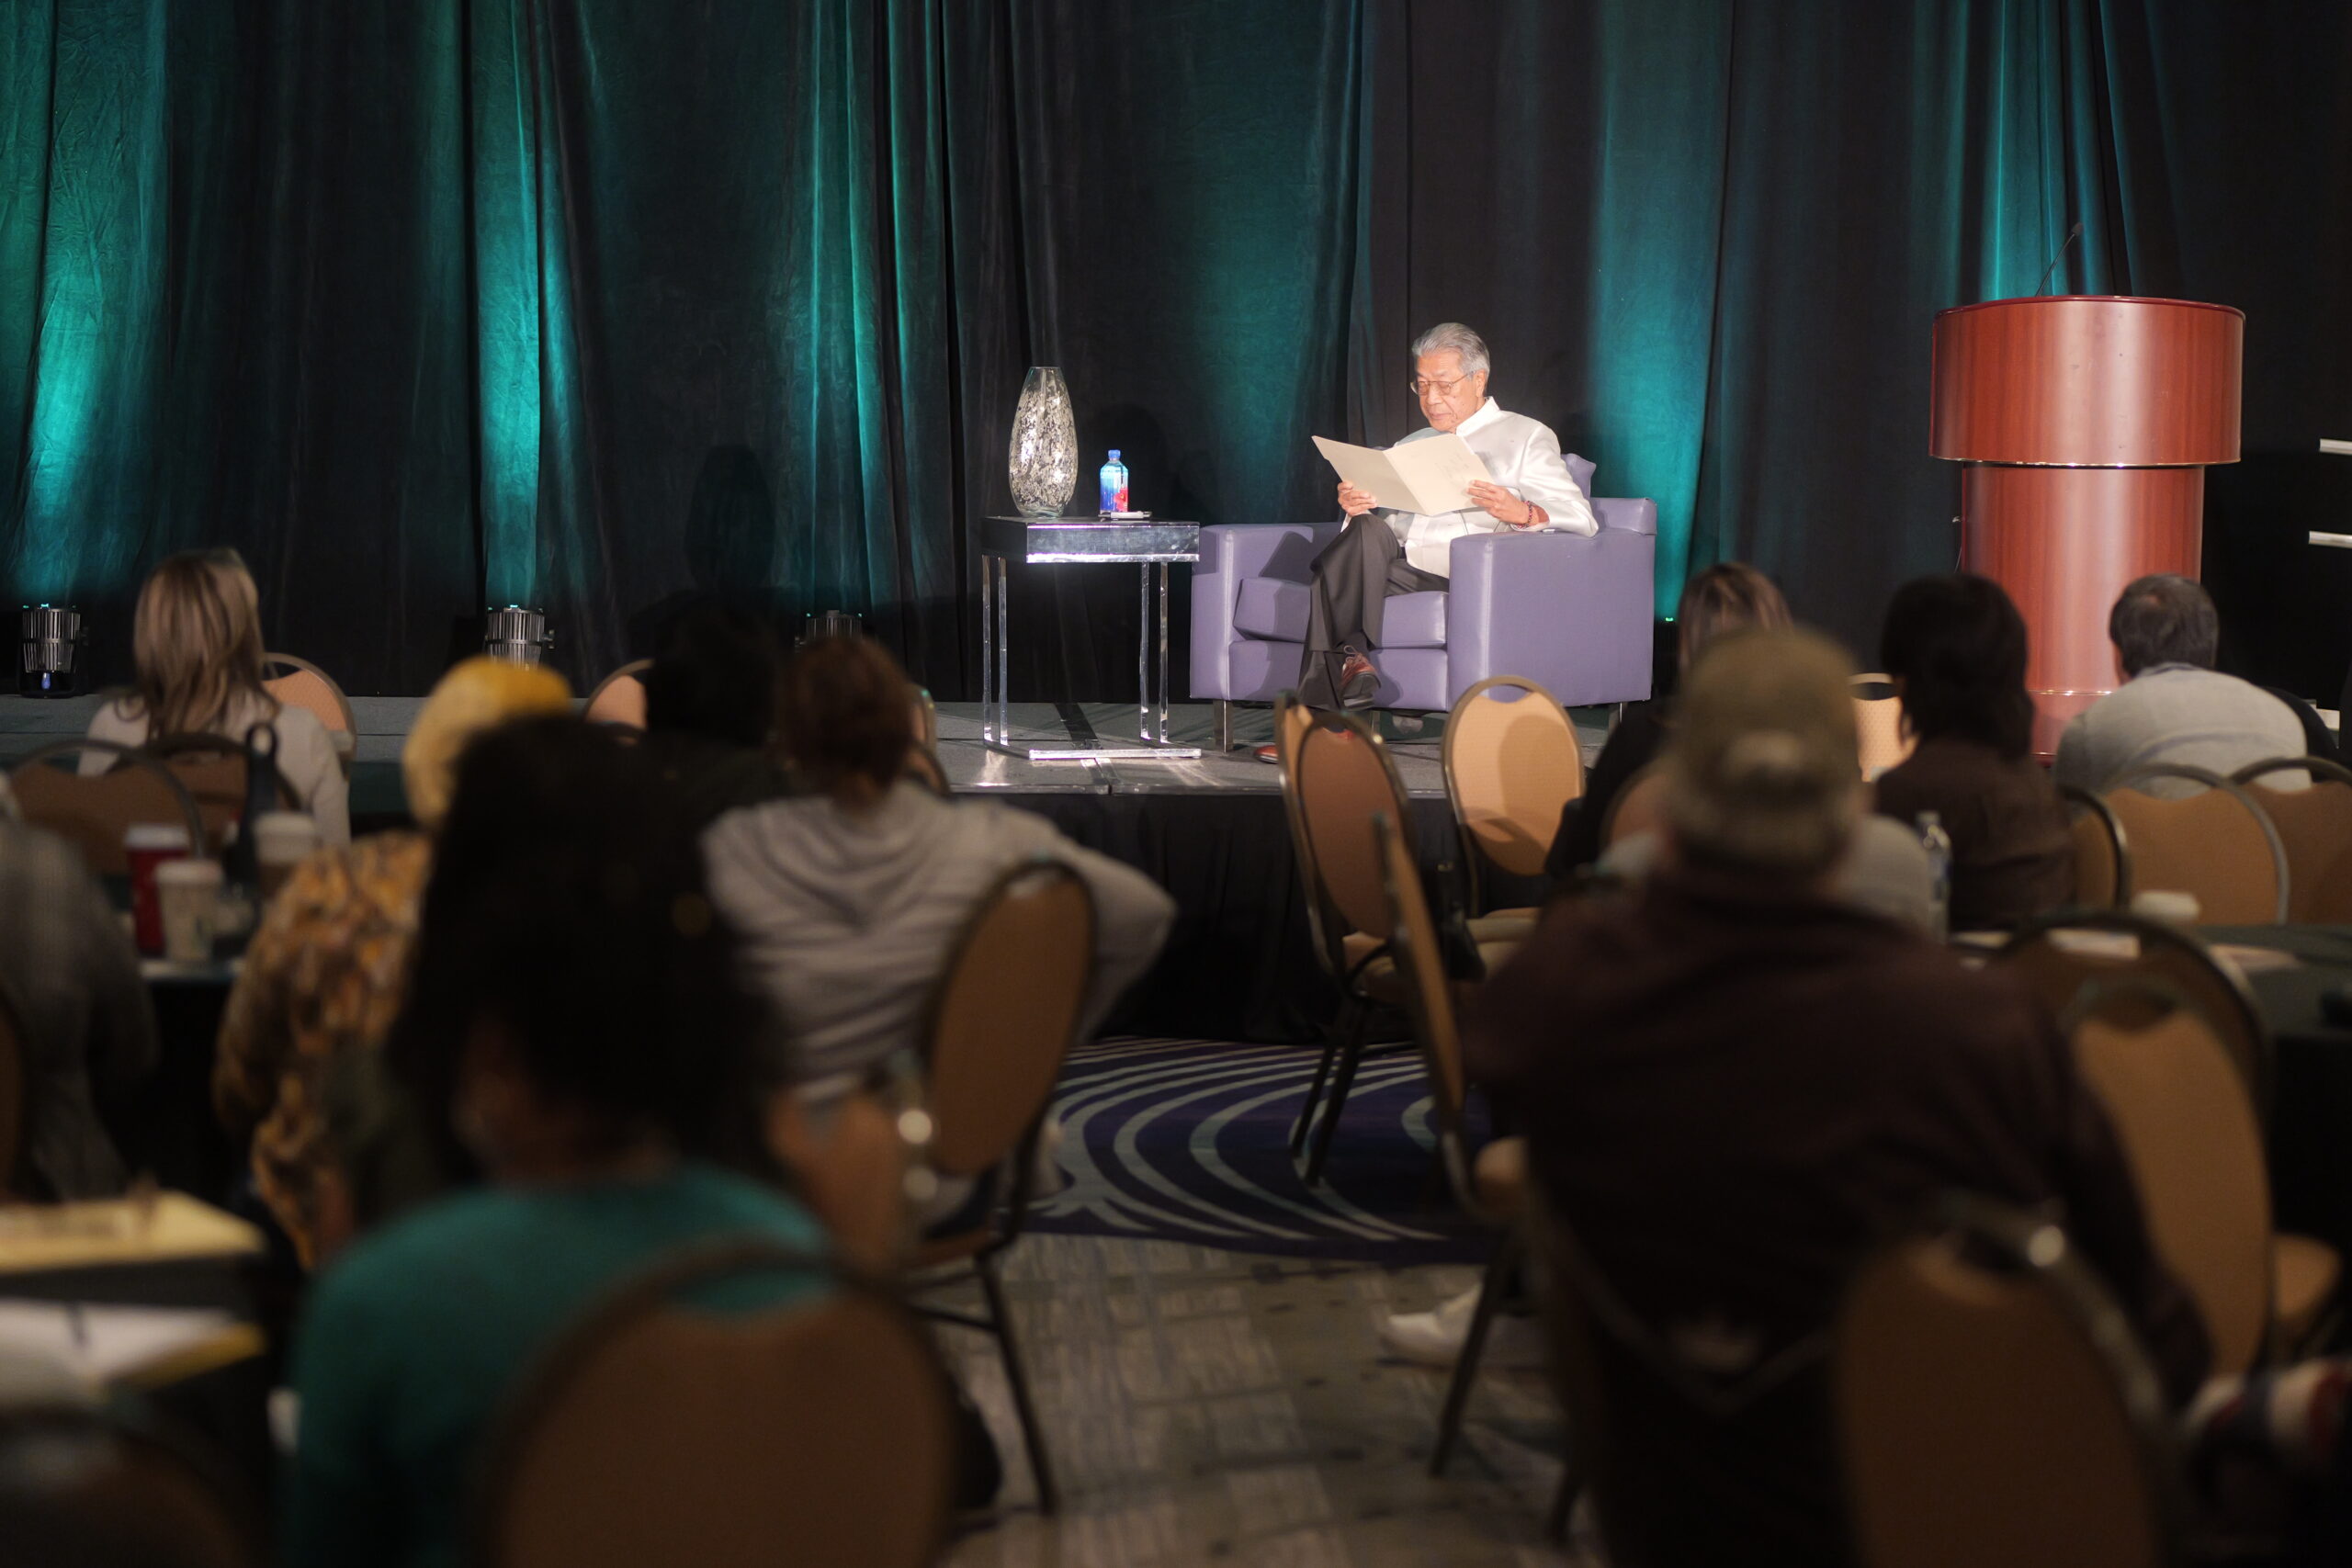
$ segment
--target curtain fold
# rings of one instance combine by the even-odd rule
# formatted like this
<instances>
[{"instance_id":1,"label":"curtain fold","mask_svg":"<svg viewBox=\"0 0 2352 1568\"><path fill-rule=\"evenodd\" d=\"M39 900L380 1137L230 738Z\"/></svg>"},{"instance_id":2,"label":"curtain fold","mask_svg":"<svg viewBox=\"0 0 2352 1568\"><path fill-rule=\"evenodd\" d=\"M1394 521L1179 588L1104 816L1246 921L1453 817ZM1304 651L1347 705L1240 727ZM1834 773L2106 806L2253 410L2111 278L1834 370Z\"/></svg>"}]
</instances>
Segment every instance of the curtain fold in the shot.
<instances>
[{"instance_id":1,"label":"curtain fold","mask_svg":"<svg viewBox=\"0 0 2352 1568\"><path fill-rule=\"evenodd\" d=\"M1095 465L1115 446L1154 512L1214 523L1329 516L1330 480L1307 435L1394 441L1419 422L1403 389L1409 337L1441 319L1469 321L1494 344L1497 394L1600 464L1600 490L1659 502L1659 609L1691 567L1736 555L1775 573L1801 612L1868 650L1889 588L1953 560L1954 472L1925 457L1928 323L1942 307L2031 290L2076 221L2051 289L2183 294L2247 309L2247 463L2212 475L2207 563L2242 668L2315 692L2334 689L2352 561L2310 560L2301 533L2352 516L2352 465L2316 457L2312 437L2352 431L2341 279L2352 255L2352 11L2312 0L2218 11L2190 0L1505 0L1474 11L1431 0L414 0L393 7L338 0L18 0L0 14L0 558L20 599L74 596L97 614L102 673L127 666L129 595L164 550L224 541L254 564L272 643L321 660L357 691L416 692L478 637L481 607L514 601L550 612L560 665L583 682L641 652L688 598L726 597L791 628L811 609L856 610L944 699L975 696L975 525L1005 506L1004 432L1025 368L1058 363L1076 393L1086 508ZM1141 605L1125 572L1073 569L1023 574L1014 590L1014 689L1027 700L1126 699Z\"/></svg>"}]
</instances>

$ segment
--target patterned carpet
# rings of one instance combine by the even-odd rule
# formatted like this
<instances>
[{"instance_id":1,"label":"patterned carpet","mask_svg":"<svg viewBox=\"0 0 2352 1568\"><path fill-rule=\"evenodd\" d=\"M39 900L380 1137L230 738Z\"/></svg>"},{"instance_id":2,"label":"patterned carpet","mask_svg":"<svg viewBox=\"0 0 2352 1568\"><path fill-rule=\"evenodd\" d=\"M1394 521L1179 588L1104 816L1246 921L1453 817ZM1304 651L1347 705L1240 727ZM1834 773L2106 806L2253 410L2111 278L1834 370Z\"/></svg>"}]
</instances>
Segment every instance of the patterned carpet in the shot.
<instances>
[{"instance_id":1,"label":"patterned carpet","mask_svg":"<svg viewBox=\"0 0 2352 1568\"><path fill-rule=\"evenodd\" d=\"M1435 1170L1426 1089L1419 1055L1409 1048L1384 1049L1367 1057L1355 1083L1322 1183L1307 1189L1286 1143L1317 1058L1317 1049L1196 1040L1123 1038L1101 1042L1072 1054L1057 1095L1065 1136L1057 1157L1071 1184L1032 1210L1030 1227L1047 1233L1166 1241L1288 1257L1406 1264L1483 1259L1489 1242L1453 1208Z\"/></svg>"}]
</instances>

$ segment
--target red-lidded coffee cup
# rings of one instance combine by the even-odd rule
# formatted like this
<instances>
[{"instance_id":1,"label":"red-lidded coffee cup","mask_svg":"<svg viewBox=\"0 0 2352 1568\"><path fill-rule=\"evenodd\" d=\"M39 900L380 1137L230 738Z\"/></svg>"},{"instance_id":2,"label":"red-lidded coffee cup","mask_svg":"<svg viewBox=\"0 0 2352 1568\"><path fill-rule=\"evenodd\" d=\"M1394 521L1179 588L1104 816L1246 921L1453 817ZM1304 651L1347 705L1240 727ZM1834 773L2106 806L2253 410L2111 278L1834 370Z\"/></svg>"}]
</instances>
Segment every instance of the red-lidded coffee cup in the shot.
<instances>
[{"instance_id":1,"label":"red-lidded coffee cup","mask_svg":"<svg viewBox=\"0 0 2352 1568\"><path fill-rule=\"evenodd\" d=\"M130 825L125 831L124 847L130 885L135 942L141 953L152 955L162 953L164 944L163 923L154 874L156 866L164 861L187 857L193 852L187 829L178 824L142 823Z\"/></svg>"}]
</instances>

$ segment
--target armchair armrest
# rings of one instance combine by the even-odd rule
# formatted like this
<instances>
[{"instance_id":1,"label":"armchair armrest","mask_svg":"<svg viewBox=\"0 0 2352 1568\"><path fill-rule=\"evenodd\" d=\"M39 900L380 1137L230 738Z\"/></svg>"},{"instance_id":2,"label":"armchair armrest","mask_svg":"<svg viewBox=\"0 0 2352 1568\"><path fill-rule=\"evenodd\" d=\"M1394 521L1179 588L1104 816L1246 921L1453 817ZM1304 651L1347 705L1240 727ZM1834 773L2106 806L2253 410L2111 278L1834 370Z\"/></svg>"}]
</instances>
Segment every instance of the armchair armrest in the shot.
<instances>
[{"instance_id":1,"label":"armchair armrest","mask_svg":"<svg viewBox=\"0 0 2352 1568\"><path fill-rule=\"evenodd\" d=\"M1646 501L1595 501L1602 528L1591 536L1557 531L1476 534L1458 538L1450 547L1451 581L1447 621L1448 684L1451 698L1489 675L1510 674L1536 680L1567 706L1645 699L1651 693L1654 596L1655 506Z\"/></svg>"},{"instance_id":2,"label":"armchair armrest","mask_svg":"<svg viewBox=\"0 0 2352 1568\"><path fill-rule=\"evenodd\" d=\"M1229 647L1238 637L1234 621L1241 581L1251 577L1268 577L1303 583L1311 581L1311 561L1343 528L1341 522L1211 526L1201 531L1201 555L1193 578L1189 694L1194 701L1230 697L1237 690L1229 666Z\"/></svg>"}]
</instances>

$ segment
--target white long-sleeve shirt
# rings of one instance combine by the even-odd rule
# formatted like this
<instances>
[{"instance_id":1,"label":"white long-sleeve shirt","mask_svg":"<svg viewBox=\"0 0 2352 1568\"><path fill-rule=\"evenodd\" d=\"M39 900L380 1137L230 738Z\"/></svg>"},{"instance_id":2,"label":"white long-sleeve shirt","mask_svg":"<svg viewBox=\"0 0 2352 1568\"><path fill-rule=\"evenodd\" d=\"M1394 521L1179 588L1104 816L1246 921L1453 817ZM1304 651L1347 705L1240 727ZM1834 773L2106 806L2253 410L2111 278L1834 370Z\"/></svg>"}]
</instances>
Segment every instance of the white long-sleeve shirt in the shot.
<instances>
[{"instance_id":1,"label":"white long-sleeve shirt","mask_svg":"<svg viewBox=\"0 0 2352 1568\"><path fill-rule=\"evenodd\" d=\"M1549 526L1589 536L1599 531L1589 502L1568 471L1555 434L1538 420L1503 411L1490 396L1479 410L1456 426L1454 431L1484 463L1494 483L1545 510ZM1421 514L1384 508L1379 513L1398 537L1409 565L1438 575L1450 575L1449 547L1453 539L1476 532L1501 532L1512 526L1479 508L1439 514ZM1408 435L1399 445L1442 434L1430 427Z\"/></svg>"}]
</instances>

